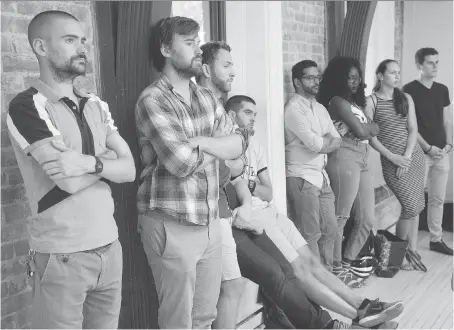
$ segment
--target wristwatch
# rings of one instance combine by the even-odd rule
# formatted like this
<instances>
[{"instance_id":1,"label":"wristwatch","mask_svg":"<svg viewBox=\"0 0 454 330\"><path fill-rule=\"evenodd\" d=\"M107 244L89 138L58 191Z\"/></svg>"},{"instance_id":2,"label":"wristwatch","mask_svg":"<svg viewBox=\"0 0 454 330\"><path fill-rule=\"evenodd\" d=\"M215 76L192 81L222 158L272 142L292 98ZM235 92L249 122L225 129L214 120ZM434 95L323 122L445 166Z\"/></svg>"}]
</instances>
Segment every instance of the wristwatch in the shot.
<instances>
[{"instance_id":1,"label":"wristwatch","mask_svg":"<svg viewBox=\"0 0 454 330\"><path fill-rule=\"evenodd\" d=\"M98 174L102 172L103 170L103 164L99 157L95 156L94 156L96 161L95 166L95 170L94 174Z\"/></svg>"},{"instance_id":2,"label":"wristwatch","mask_svg":"<svg viewBox=\"0 0 454 330\"><path fill-rule=\"evenodd\" d=\"M248 187L251 194L253 193L256 187L256 181L252 180L248 180Z\"/></svg>"}]
</instances>

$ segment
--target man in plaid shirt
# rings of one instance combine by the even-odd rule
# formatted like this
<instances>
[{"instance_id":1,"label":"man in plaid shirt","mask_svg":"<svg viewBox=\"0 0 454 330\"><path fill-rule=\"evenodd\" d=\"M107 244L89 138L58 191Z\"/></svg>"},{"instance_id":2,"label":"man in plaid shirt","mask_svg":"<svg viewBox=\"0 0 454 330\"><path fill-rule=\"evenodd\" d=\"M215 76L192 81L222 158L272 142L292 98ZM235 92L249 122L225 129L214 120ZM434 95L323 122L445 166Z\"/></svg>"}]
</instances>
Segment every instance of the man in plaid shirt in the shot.
<instances>
[{"instance_id":1,"label":"man in plaid shirt","mask_svg":"<svg viewBox=\"0 0 454 330\"><path fill-rule=\"evenodd\" d=\"M142 165L141 181L137 196L139 216L139 229L146 254L154 276L159 301L158 320L160 328L209 328L216 317L216 304L219 296L221 277L221 239L218 215L219 181L219 169L218 160L238 159L247 148L247 130L233 130L233 125L222 106L212 92L193 83L190 79L200 72L202 65L198 23L191 19L183 17L171 17L159 20L151 31L151 53L154 66L163 76L144 90L139 97L135 111Z\"/></svg>"}]
</instances>

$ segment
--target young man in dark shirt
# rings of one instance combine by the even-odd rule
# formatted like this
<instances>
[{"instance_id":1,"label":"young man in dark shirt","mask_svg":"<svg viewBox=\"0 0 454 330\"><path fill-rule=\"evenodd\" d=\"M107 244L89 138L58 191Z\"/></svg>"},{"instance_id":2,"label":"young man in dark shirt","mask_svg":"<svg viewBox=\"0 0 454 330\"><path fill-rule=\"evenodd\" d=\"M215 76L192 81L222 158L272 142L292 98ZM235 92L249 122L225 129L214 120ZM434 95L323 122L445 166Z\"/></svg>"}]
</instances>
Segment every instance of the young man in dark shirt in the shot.
<instances>
[{"instance_id":1,"label":"young man in dark shirt","mask_svg":"<svg viewBox=\"0 0 454 330\"><path fill-rule=\"evenodd\" d=\"M450 163L448 154L453 150L452 117L452 108L448 88L444 85L433 81L437 74L439 59L438 52L432 48L422 48L415 53L415 62L420 75L419 79L406 84L403 88L404 92L410 94L414 101L418 125L418 141L426 154L426 185L428 189L428 223L430 234L430 250L449 255L453 255L453 250L445 244L442 238L442 229L443 207L448 179Z\"/></svg>"}]
</instances>

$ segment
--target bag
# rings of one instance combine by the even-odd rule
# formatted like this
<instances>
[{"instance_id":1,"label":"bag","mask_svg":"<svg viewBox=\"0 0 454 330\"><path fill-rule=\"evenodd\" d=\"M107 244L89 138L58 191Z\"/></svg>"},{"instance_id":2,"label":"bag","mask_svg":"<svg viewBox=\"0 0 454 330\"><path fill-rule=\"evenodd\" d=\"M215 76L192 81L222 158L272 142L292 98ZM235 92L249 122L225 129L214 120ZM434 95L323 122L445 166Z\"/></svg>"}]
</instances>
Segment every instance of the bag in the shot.
<instances>
[{"instance_id":1,"label":"bag","mask_svg":"<svg viewBox=\"0 0 454 330\"><path fill-rule=\"evenodd\" d=\"M378 260L378 266L375 272L377 276L382 277L393 277L399 270L407 251L408 241L399 239L399 238L386 230L378 230L374 240L375 255Z\"/></svg>"}]
</instances>

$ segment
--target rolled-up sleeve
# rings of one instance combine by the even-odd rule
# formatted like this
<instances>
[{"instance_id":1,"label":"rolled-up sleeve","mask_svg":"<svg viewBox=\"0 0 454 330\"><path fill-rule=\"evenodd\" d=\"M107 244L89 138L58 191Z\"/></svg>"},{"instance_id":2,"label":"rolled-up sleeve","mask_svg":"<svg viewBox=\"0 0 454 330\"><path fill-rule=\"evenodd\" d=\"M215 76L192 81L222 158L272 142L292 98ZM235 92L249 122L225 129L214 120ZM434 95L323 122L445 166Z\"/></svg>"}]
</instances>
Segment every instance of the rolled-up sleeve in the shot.
<instances>
[{"instance_id":1,"label":"rolled-up sleeve","mask_svg":"<svg viewBox=\"0 0 454 330\"><path fill-rule=\"evenodd\" d=\"M303 111L295 107L289 107L285 112L284 118L285 122L285 126L294 134L295 134L307 148L316 153L318 153L321 151L323 144L323 138L312 131L310 123L307 117Z\"/></svg>"},{"instance_id":2,"label":"rolled-up sleeve","mask_svg":"<svg viewBox=\"0 0 454 330\"><path fill-rule=\"evenodd\" d=\"M158 101L152 96L147 96L138 103L136 109L136 121L137 129L149 140L153 147L159 160L170 173L178 177L186 177L192 175L203 162L204 158L198 148L194 148L189 144L188 139L174 110Z\"/></svg>"}]
</instances>

